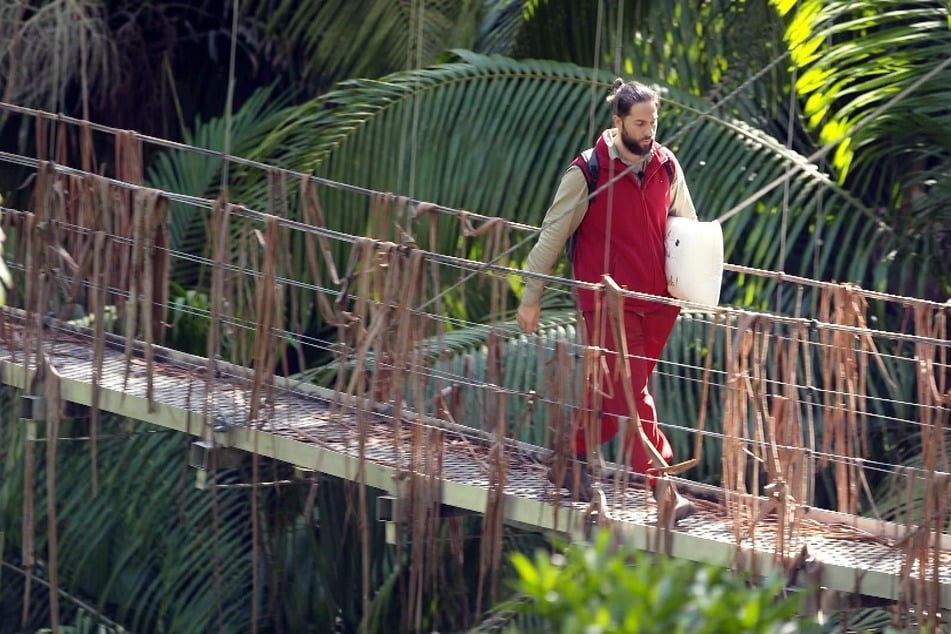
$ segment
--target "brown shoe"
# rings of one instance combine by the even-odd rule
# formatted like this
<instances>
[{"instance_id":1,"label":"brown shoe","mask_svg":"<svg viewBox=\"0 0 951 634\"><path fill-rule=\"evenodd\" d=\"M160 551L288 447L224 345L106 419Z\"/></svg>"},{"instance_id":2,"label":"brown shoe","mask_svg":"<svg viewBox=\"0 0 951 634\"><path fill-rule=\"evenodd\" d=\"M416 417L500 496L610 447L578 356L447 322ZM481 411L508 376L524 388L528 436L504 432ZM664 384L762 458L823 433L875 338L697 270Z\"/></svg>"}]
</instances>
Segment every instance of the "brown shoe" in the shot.
<instances>
[{"instance_id":1,"label":"brown shoe","mask_svg":"<svg viewBox=\"0 0 951 634\"><path fill-rule=\"evenodd\" d=\"M676 525L683 519L697 513L697 508L693 503L678 492L674 483L667 478L660 478L655 483L652 490L653 497L657 503L659 517L663 515L669 517L672 509L672 525Z\"/></svg>"},{"instance_id":2,"label":"brown shoe","mask_svg":"<svg viewBox=\"0 0 951 634\"><path fill-rule=\"evenodd\" d=\"M593 496L593 491L587 463L576 459L570 459L563 470L559 470L559 465L555 464L549 467L548 479L555 487L568 489L571 499L583 502L590 502Z\"/></svg>"}]
</instances>

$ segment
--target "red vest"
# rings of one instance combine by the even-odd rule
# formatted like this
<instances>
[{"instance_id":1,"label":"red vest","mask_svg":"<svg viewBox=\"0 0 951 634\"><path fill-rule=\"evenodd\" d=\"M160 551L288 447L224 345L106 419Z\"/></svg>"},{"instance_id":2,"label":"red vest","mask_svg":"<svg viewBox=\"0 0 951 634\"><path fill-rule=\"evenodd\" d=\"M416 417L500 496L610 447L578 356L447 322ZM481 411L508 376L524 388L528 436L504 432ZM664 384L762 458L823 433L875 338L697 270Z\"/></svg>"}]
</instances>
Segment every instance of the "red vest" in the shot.
<instances>
[{"instance_id":1,"label":"red vest","mask_svg":"<svg viewBox=\"0 0 951 634\"><path fill-rule=\"evenodd\" d=\"M670 182L664 163L675 159L667 148L655 143L653 157L645 169L642 185L633 172L628 172L604 190L599 189L629 167L619 159L611 160L603 135L595 146L600 165L596 195L576 232L572 264L575 279L600 284L604 273L609 273L621 287L629 290L669 297L665 269L665 229L670 200ZM578 309L584 312L595 310L594 291L577 289ZM644 300L627 298L624 309L643 312L656 309L664 305Z\"/></svg>"}]
</instances>

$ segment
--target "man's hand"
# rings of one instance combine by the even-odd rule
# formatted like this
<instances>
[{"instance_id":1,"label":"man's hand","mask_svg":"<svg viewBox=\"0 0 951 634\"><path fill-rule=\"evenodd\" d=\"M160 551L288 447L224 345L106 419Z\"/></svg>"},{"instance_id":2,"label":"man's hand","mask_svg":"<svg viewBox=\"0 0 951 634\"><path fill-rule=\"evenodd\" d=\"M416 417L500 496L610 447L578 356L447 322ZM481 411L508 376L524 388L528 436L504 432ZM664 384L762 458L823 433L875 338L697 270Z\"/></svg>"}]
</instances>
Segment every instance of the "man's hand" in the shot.
<instances>
[{"instance_id":1,"label":"man's hand","mask_svg":"<svg viewBox=\"0 0 951 634\"><path fill-rule=\"evenodd\" d=\"M537 329L540 315L540 305L536 304L530 306L520 305L517 311L516 319L518 323L525 332L531 334Z\"/></svg>"}]
</instances>

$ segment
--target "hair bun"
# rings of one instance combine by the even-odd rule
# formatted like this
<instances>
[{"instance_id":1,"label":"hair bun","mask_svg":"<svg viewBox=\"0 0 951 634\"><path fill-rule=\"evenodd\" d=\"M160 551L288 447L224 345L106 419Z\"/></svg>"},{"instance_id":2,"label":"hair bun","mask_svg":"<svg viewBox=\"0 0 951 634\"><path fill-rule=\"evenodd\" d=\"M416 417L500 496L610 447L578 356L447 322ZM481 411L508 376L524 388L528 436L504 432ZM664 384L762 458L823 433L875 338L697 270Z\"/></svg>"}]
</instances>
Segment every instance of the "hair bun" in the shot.
<instances>
[{"instance_id":1,"label":"hair bun","mask_svg":"<svg viewBox=\"0 0 951 634\"><path fill-rule=\"evenodd\" d=\"M623 78L619 77L613 81L612 88L609 95L606 99L607 103L612 103L620 90L624 86L625 82Z\"/></svg>"}]
</instances>

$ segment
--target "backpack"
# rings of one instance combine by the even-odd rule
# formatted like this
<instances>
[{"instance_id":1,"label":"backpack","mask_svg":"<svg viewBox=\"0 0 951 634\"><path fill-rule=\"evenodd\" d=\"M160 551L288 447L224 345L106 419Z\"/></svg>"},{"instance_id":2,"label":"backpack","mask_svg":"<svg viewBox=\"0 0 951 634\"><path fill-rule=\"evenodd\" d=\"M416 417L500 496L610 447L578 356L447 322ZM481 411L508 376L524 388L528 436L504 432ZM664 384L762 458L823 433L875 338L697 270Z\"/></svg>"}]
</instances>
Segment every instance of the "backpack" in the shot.
<instances>
[{"instance_id":1,"label":"backpack","mask_svg":"<svg viewBox=\"0 0 951 634\"><path fill-rule=\"evenodd\" d=\"M595 199L594 193L597 187L600 167L598 155L594 146L585 150L573 159L570 165L578 166L586 177L587 187L589 195L588 200L589 206ZM671 159L663 162L664 167L668 178L668 186L673 182L675 168ZM576 238L573 232L566 243L566 254L569 260L572 262Z\"/></svg>"}]
</instances>

